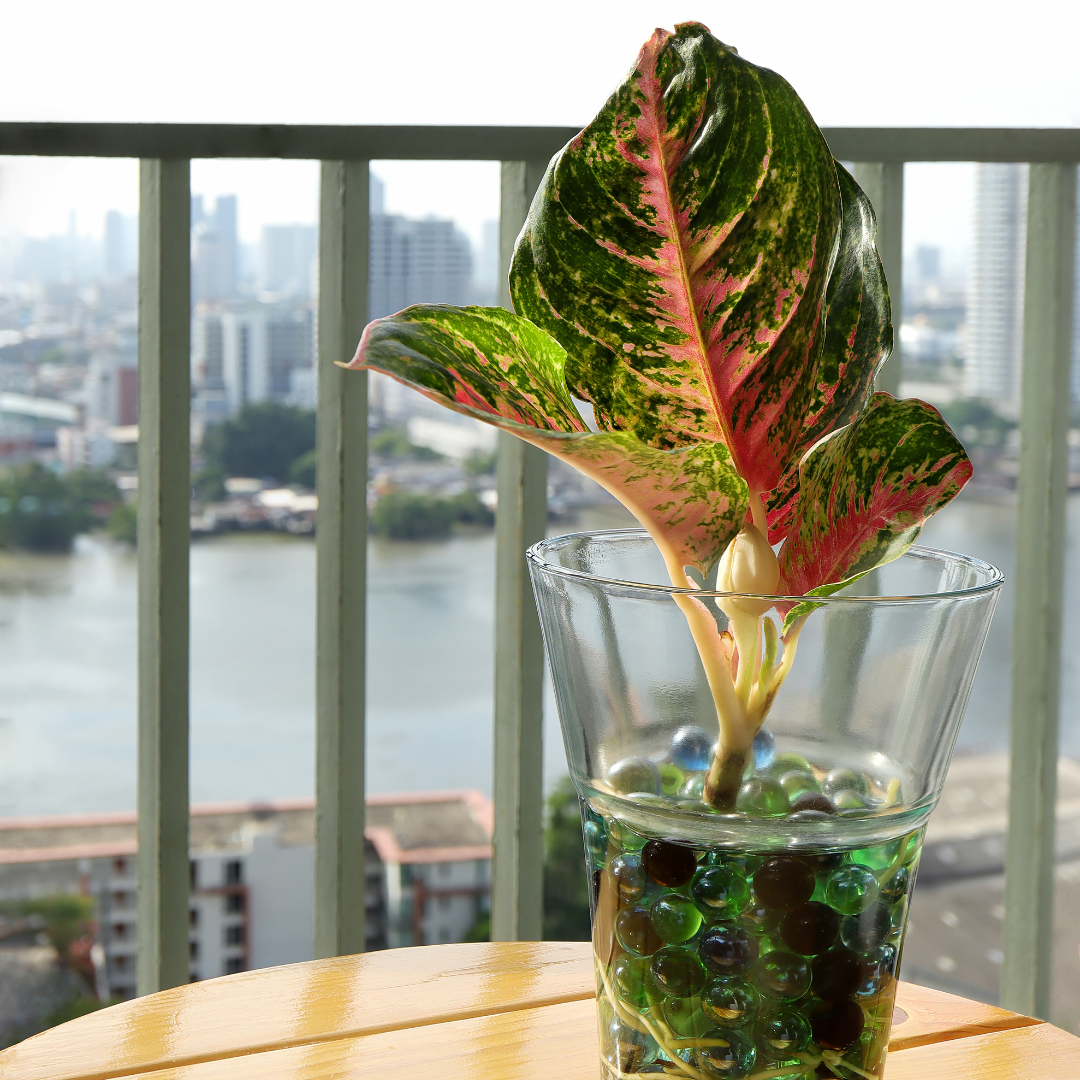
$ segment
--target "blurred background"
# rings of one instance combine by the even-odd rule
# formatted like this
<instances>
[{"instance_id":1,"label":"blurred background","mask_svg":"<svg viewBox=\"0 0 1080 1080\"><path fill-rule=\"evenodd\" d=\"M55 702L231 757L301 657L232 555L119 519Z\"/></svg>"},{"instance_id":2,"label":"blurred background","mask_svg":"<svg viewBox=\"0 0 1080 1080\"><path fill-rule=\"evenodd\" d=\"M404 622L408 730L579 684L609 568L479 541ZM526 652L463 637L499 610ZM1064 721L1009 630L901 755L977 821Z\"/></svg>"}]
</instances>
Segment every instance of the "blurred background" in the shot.
<instances>
[{"instance_id":1,"label":"blurred background","mask_svg":"<svg viewBox=\"0 0 1080 1080\"><path fill-rule=\"evenodd\" d=\"M0 157L0 1045L134 991L135 612L137 161ZM1078 127L1080 94L1072 53L1080 16L1063 4L908 3L903 9L833 3L756 5L550 2L538 8L490 3L375 5L207 3L38 3L7 12L3 121L585 125L656 27L696 18L752 61L778 70L797 88L821 126ZM315 440L318 163L214 160L192 162L192 954L193 979L310 957L314 764ZM369 870L381 889L371 948L484 936L491 826L494 434L376 375L371 384L368 712ZM904 393L940 407L978 467L965 493L926 527L923 542L988 559L1010 574L1015 563L1017 430L1028 167L951 163L906 165L902 283L892 282ZM903 969L906 977L992 1002L998 994L1010 690L1011 597L1006 586L968 710L948 788L928 841ZM498 162L372 162L370 318L419 302L496 303ZM1061 836L1053 1019L1076 1033L1080 1020L1079 934L1068 917L1080 904L1080 334L1074 343L1065 652L1062 694ZM586 936L588 917L580 838L552 699L545 703L544 784L550 795L545 899L549 937ZM628 515L598 488L553 461L549 475L549 531L626 524ZM258 914L271 893L277 914Z\"/></svg>"}]
</instances>

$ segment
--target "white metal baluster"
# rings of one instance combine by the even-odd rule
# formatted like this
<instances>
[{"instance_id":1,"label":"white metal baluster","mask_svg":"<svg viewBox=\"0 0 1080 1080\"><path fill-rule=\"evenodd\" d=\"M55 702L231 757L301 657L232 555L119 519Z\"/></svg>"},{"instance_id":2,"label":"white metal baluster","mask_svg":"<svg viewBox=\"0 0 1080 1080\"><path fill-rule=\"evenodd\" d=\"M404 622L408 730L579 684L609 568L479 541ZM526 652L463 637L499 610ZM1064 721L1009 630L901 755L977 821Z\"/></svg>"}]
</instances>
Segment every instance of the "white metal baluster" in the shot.
<instances>
[{"instance_id":1,"label":"white metal baluster","mask_svg":"<svg viewBox=\"0 0 1080 1080\"><path fill-rule=\"evenodd\" d=\"M351 359L365 323L368 299L369 173L367 160L322 163L319 256L317 484L319 500L317 528L316 816L315 957L321 958L363 951L365 944L365 864L364 859L367 414L367 372L345 372L335 364Z\"/></svg>"},{"instance_id":2,"label":"white metal baluster","mask_svg":"<svg viewBox=\"0 0 1080 1080\"><path fill-rule=\"evenodd\" d=\"M546 454L501 431L498 437L496 551L494 790L494 852L492 878L491 936L493 941L541 940L543 851L542 723L543 647L524 555L526 547L544 537L546 524ZM522 162L502 162L500 230L500 304L511 309L508 274L515 241L546 166Z\"/></svg>"},{"instance_id":3,"label":"white metal baluster","mask_svg":"<svg viewBox=\"0 0 1080 1080\"><path fill-rule=\"evenodd\" d=\"M1064 578L1071 342L1076 216L1076 165L1032 164L1029 185L1020 430L1021 434L1013 653L1010 796L1005 895L1004 954L1001 1003L1005 1008L1046 1019L1049 1007L1054 883L1054 843Z\"/></svg>"},{"instance_id":4,"label":"white metal baluster","mask_svg":"<svg viewBox=\"0 0 1080 1080\"><path fill-rule=\"evenodd\" d=\"M139 434L138 473L138 830L137 991L142 995L188 982L189 790L189 552L190 490L190 161L150 159L140 162L138 361Z\"/></svg>"}]
</instances>

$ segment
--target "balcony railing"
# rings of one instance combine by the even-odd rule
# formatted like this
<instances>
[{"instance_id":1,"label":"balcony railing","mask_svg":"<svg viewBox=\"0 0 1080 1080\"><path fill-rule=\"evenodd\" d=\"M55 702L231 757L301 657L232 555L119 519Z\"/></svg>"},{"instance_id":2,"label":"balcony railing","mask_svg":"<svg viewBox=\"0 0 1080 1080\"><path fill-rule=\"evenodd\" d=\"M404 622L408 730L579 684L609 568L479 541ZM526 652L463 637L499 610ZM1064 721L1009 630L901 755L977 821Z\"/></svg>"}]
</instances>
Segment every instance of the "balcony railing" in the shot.
<instances>
[{"instance_id":1,"label":"balcony railing","mask_svg":"<svg viewBox=\"0 0 1080 1080\"><path fill-rule=\"evenodd\" d=\"M503 304L510 304L505 284L512 246L547 161L575 132L564 128L66 124L0 124L0 154L141 158L139 228L139 516L138 989L143 994L188 981L190 224L190 161L194 158L302 158L322 161L320 217L316 717L317 778L315 949L320 958L363 949L367 412L366 379L334 366L350 358L364 326L368 284L369 160L485 159L502 161L499 245ZM1044 1018L1048 1013L1058 738L1076 191L1080 130L834 128L823 132L836 158L850 162L878 212L880 249L897 309L900 297L904 162L923 161L1030 162L1022 381L1018 548L1013 636L1012 749L1002 1005ZM541 933L541 707L544 658L522 553L544 533L547 466L543 452L500 434L496 555L494 842L492 933L495 940L538 939ZM896 354L878 383L895 393L899 384L901 357Z\"/></svg>"}]
</instances>

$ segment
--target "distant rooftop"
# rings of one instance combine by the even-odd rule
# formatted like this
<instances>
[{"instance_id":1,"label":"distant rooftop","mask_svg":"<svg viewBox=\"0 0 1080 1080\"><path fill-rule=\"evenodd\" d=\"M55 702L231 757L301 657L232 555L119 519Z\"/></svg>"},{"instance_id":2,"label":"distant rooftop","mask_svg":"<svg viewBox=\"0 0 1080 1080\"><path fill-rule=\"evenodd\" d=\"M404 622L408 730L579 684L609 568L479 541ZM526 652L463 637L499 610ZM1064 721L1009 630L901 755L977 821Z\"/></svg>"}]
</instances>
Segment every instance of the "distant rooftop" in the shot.
<instances>
[{"instance_id":1,"label":"distant rooftop","mask_svg":"<svg viewBox=\"0 0 1080 1080\"><path fill-rule=\"evenodd\" d=\"M475 790L370 796L367 800L366 834L384 862L407 863L448 862L490 858L493 811L491 801ZM134 854L137 847L135 811L28 818L0 818L0 865L115 857ZM190 845L193 854L242 849L251 833L274 833L283 845L295 846L314 843L315 806L312 798L266 802L207 804L191 808Z\"/></svg>"}]
</instances>

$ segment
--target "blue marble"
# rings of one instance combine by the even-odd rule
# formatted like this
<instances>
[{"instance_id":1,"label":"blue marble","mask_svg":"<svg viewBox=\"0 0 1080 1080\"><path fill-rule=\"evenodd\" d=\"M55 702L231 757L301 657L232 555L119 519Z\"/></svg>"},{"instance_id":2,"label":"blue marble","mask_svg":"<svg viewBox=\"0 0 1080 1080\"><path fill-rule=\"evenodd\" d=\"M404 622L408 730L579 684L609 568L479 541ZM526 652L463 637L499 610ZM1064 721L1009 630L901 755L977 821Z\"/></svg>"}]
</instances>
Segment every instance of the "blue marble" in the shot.
<instances>
[{"instance_id":1,"label":"blue marble","mask_svg":"<svg viewBox=\"0 0 1080 1080\"><path fill-rule=\"evenodd\" d=\"M702 729L695 725L685 725L676 731L671 741L670 754L672 762L680 768L689 771L702 771L708 769L713 739Z\"/></svg>"},{"instance_id":2,"label":"blue marble","mask_svg":"<svg viewBox=\"0 0 1080 1080\"><path fill-rule=\"evenodd\" d=\"M766 769L772 762L776 754L775 741L774 737L769 729L761 728L754 739L752 749L753 749L755 768L760 771Z\"/></svg>"}]
</instances>

